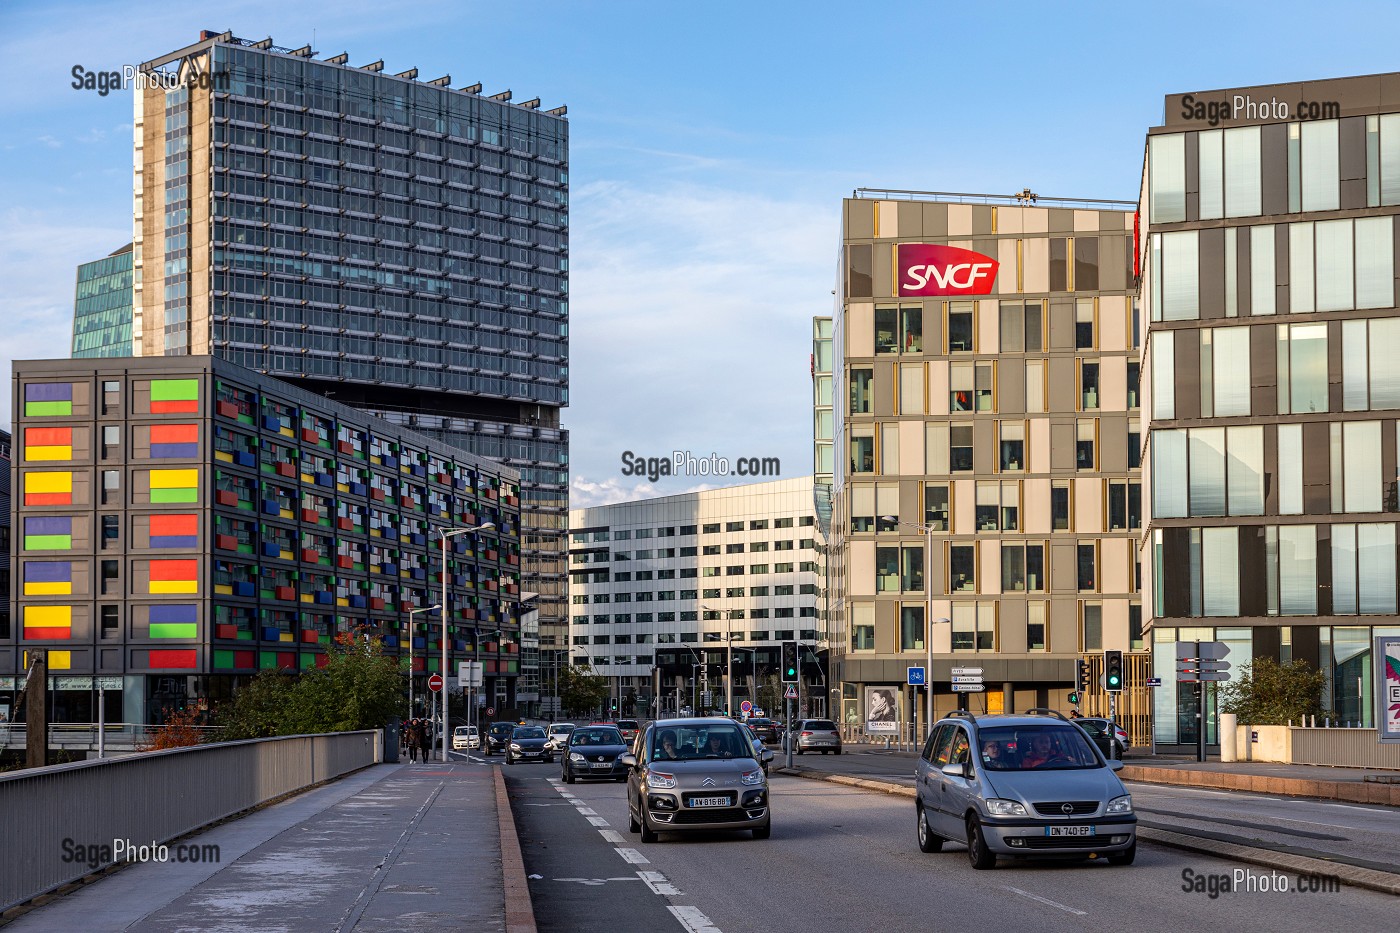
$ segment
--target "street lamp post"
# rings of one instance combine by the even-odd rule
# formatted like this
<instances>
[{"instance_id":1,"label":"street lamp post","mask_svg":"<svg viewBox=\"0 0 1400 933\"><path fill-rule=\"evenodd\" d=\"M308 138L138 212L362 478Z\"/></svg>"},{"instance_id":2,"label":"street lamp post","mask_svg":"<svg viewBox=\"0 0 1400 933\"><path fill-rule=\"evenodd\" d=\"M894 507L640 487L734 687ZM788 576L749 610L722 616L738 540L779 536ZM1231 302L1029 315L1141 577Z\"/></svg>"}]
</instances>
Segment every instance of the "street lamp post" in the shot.
<instances>
[{"instance_id":1,"label":"street lamp post","mask_svg":"<svg viewBox=\"0 0 1400 933\"><path fill-rule=\"evenodd\" d=\"M733 633L728 627L732 614L725 621L725 638L727 650L726 671L726 714L733 717L733 684L732 677ZM716 612L720 611L701 605L703 610L709 612ZM736 610L730 609L724 611L731 614Z\"/></svg>"},{"instance_id":2,"label":"street lamp post","mask_svg":"<svg viewBox=\"0 0 1400 933\"><path fill-rule=\"evenodd\" d=\"M884 520L919 530L925 537L925 577L923 582L926 593L925 632L926 652L927 656L925 677L926 711L925 734L929 734L933 722L934 704L932 688L932 664L933 660L932 637L932 628L935 623L947 623L951 625L951 620L945 618L933 619L934 603L932 586L935 528L932 523L919 524L897 520L892 516L883 516Z\"/></svg>"},{"instance_id":3,"label":"street lamp post","mask_svg":"<svg viewBox=\"0 0 1400 933\"><path fill-rule=\"evenodd\" d=\"M414 707L414 695L413 642L414 635L413 622L413 617L417 614L441 609L441 605L434 606L412 610L408 613L409 618L408 627L409 653L410 666L408 675L409 685L409 714L412 718Z\"/></svg>"},{"instance_id":4,"label":"street lamp post","mask_svg":"<svg viewBox=\"0 0 1400 933\"><path fill-rule=\"evenodd\" d=\"M442 659L441 664L443 681L442 725L440 733L442 740L441 762L448 762L448 736L447 670L449 662L448 651L448 588L447 543L450 538L469 533L495 529L493 521L478 525L455 529L444 529L439 532L441 540L442 560L441 590L442 594L441 611L442 626L441 649ZM479 654L479 644L475 653Z\"/></svg>"}]
</instances>

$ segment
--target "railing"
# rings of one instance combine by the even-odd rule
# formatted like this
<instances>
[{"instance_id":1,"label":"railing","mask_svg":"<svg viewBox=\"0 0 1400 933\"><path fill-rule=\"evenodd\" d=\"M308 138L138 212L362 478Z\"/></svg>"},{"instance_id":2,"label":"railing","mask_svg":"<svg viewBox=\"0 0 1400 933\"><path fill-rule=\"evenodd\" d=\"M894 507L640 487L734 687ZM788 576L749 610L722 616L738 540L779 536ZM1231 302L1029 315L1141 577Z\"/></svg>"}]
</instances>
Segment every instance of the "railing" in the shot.
<instances>
[{"instance_id":1,"label":"railing","mask_svg":"<svg viewBox=\"0 0 1400 933\"><path fill-rule=\"evenodd\" d=\"M1139 205L1135 201L1050 197L1034 195L941 192L898 189L857 188L852 192L855 199L898 200L909 200L954 203L1015 206L1039 206L1046 207L1095 210L1133 210Z\"/></svg>"},{"instance_id":2,"label":"railing","mask_svg":"<svg viewBox=\"0 0 1400 933\"><path fill-rule=\"evenodd\" d=\"M157 735L165 730L165 726L125 723L106 723L101 725L90 723L54 723L49 725L48 744L51 748L97 750L99 729L105 748L115 751L128 751L151 747ZM13 748L26 746L28 726L21 722L0 725L0 746ZM203 742L215 741L222 731L221 727L200 726L187 728L200 734Z\"/></svg>"},{"instance_id":3,"label":"railing","mask_svg":"<svg viewBox=\"0 0 1400 933\"><path fill-rule=\"evenodd\" d=\"M1378 742L1376 728L1310 728L1292 727L1290 731L1292 764L1303 764L1400 770L1400 744L1383 744Z\"/></svg>"},{"instance_id":4,"label":"railing","mask_svg":"<svg viewBox=\"0 0 1400 933\"><path fill-rule=\"evenodd\" d=\"M38 768L0 774L0 813L4 813L4 851L0 882L0 911L66 884L104 866L82 861L64 862L74 845L111 847L115 840L131 840L135 845L163 843L276 798L340 776L381 761L382 733L362 731L221 743Z\"/></svg>"}]
</instances>

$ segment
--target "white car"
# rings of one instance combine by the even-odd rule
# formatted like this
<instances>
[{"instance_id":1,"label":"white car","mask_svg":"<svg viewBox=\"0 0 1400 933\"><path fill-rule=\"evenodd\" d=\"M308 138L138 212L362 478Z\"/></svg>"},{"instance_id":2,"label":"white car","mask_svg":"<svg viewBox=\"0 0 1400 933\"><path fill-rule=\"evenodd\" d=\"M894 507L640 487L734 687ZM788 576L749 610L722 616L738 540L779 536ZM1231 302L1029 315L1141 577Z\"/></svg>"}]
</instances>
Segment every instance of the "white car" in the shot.
<instances>
[{"instance_id":1,"label":"white car","mask_svg":"<svg viewBox=\"0 0 1400 933\"><path fill-rule=\"evenodd\" d=\"M474 750L480 747L479 729L475 726L459 726L454 729L453 738L453 750Z\"/></svg>"},{"instance_id":2,"label":"white car","mask_svg":"<svg viewBox=\"0 0 1400 933\"><path fill-rule=\"evenodd\" d=\"M570 736L576 727L571 723L554 723L547 728L547 740L546 745L549 749L562 751L568 744Z\"/></svg>"}]
</instances>

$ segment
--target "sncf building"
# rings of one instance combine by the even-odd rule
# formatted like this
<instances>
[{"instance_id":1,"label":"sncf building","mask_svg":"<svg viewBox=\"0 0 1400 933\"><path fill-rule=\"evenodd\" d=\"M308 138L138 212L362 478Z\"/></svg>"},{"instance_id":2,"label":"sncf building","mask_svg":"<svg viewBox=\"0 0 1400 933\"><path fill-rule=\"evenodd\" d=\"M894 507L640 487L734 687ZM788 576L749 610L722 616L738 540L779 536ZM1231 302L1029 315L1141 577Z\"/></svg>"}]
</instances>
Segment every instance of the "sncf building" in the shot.
<instances>
[{"instance_id":1,"label":"sncf building","mask_svg":"<svg viewBox=\"0 0 1400 933\"><path fill-rule=\"evenodd\" d=\"M1251 659L1304 660L1328 674L1323 704L1339 720L1372 727L1372 636L1400 634L1397 613L1397 417L1400 413L1400 313L1396 310L1397 216L1400 212L1400 74L1169 95L1163 125L1148 130L1141 202L1141 300L1147 335L1143 355L1144 407L1150 419L1144 474L1151 487L1142 560L1147 613L1157 675L1156 735L1159 743L1195 743L1195 698L1175 685L1175 640L1223 640L1236 668ZM1207 740L1215 743L1213 702Z\"/></svg>"},{"instance_id":2,"label":"sncf building","mask_svg":"<svg viewBox=\"0 0 1400 933\"><path fill-rule=\"evenodd\" d=\"M1128 686L1119 718L1144 739L1149 721L1144 683L1147 667L1136 560L1141 524L1139 361L1132 262L1133 203L1012 196L861 190L843 203L840 287L832 328L833 486L829 607L833 642L840 649L841 720L849 729L862 729L874 698L902 697L897 715L908 735L917 709L921 734L926 708L907 686L908 668L932 662L931 681L939 715L957 707L996 712L1065 704L1080 657L1097 664L1104 648L1129 651ZM985 687L970 697L953 689L953 667L980 670ZM1106 711L1105 697L1094 686L1084 712Z\"/></svg>"},{"instance_id":3,"label":"sncf building","mask_svg":"<svg viewBox=\"0 0 1400 933\"><path fill-rule=\"evenodd\" d=\"M522 637L519 475L513 470L298 388L207 355L14 363L13 530L10 557L15 571L11 621L0 618L0 704L11 704L34 651L44 651L56 684L55 719L95 722L92 675L120 679L120 690L107 690L108 721L161 722L168 708L204 708L259 671L303 671L325 663L327 646L339 633L375 633L419 680L416 696L426 696L424 679L439 671L445 625L434 608L446 597L449 674L458 660L477 659L485 664L485 695L499 708L517 705ZM451 537L444 566L440 530L477 528Z\"/></svg>"}]
</instances>

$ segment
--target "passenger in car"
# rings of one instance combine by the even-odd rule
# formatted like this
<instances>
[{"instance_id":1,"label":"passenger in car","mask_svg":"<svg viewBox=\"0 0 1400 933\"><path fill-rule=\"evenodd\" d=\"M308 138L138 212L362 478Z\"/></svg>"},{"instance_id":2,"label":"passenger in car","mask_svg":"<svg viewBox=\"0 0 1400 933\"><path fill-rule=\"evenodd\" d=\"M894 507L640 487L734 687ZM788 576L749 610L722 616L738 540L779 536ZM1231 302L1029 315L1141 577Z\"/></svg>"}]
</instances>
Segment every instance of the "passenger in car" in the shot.
<instances>
[{"instance_id":1,"label":"passenger in car","mask_svg":"<svg viewBox=\"0 0 1400 933\"><path fill-rule=\"evenodd\" d=\"M676 760L680 758L680 753L676 746L676 737L674 732L668 731L661 733L659 744L655 757L664 760Z\"/></svg>"}]
</instances>

